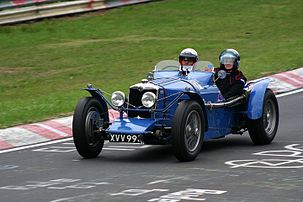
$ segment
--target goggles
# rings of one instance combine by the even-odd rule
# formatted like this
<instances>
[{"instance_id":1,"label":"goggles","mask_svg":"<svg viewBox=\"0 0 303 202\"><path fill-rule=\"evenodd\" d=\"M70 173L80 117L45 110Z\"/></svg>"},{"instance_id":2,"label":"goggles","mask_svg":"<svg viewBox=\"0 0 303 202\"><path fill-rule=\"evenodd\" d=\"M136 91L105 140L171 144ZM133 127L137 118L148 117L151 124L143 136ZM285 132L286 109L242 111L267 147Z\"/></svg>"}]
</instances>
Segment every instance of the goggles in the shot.
<instances>
[{"instance_id":1,"label":"goggles","mask_svg":"<svg viewBox=\"0 0 303 202\"><path fill-rule=\"evenodd\" d=\"M179 59L179 61L183 61L194 62L196 61L196 58L194 57L190 57L180 56Z\"/></svg>"},{"instance_id":2,"label":"goggles","mask_svg":"<svg viewBox=\"0 0 303 202\"><path fill-rule=\"evenodd\" d=\"M236 59L236 57L234 55L230 54L225 54L227 55L222 55L220 59L220 63L225 65L226 64L234 64L234 63Z\"/></svg>"}]
</instances>

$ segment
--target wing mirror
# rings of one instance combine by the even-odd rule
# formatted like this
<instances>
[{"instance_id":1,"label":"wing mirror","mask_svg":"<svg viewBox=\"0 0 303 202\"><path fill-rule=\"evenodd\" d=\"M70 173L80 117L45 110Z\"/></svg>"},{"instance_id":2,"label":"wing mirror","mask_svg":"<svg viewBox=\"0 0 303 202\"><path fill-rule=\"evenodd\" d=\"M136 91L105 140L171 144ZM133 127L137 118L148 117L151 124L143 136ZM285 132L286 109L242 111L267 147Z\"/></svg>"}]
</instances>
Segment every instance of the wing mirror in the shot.
<instances>
[{"instance_id":1,"label":"wing mirror","mask_svg":"<svg viewBox=\"0 0 303 202\"><path fill-rule=\"evenodd\" d=\"M226 78L226 76L227 74L225 70L222 70L218 71L218 78L222 79Z\"/></svg>"}]
</instances>

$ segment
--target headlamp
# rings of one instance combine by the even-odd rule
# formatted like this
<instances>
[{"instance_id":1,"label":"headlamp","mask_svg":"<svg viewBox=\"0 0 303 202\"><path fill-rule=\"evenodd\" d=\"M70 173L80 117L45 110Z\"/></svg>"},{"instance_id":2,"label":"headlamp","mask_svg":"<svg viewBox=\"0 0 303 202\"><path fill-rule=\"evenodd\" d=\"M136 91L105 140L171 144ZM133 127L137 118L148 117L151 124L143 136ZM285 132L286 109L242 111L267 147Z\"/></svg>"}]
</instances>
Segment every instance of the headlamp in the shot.
<instances>
[{"instance_id":1,"label":"headlamp","mask_svg":"<svg viewBox=\"0 0 303 202\"><path fill-rule=\"evenodd\" d=\"M151 108L155 103L156 99L156 95L154 93L150 92L145 92L142 97L141 100L141 101L144 107L145 106L147 108Z\"/></svg>"},{"instance_id":2,"label":"headlamp","mask_svg":"<svg viewBox=\"0 0 303 202\"><path fill-rule=\"evenodd\" d=\"M125 100L125 94L123 92L119 91L114 91L116 92L112 93L111 100L112 104L117 107L121 107L124 104Z\"/></svg>"}]
</instances>

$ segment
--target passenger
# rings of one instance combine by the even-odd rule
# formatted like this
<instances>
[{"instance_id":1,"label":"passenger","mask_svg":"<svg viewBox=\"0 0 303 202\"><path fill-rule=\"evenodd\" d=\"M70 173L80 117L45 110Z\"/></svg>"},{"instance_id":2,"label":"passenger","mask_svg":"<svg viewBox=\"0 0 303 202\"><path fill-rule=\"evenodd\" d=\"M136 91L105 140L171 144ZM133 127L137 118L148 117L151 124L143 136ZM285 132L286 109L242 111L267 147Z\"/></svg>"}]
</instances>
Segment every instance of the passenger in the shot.
<instances>
[{"instance_id":1,"label":"passenger","mask_svg":"<svg viewBox=\"0 0 303 202\"><path fill-rule=\"evenodd\" d=\"M194 64L198 61L198 54L194 49L190 48L185 48L187 49L182 50L180 54L179 55L180 70L183 75L187 75L193 68Z\"/></svg>"},{"instance_id":2,"label":"passenger","mask_svg":"<svg viewBox=\"0 0 303 202\"><path fill-rule=\"evenodd\" d=\"M239 69L240 63L240 54L234 49L225 49L220 53L219 57L220 67L214 69L215 74L214 75L215 82L220 91L222 95L226 100L233 97L242 95L243 93L243 89L245 84L247 80L246 78Z\"/></svg>"}]
</instances>

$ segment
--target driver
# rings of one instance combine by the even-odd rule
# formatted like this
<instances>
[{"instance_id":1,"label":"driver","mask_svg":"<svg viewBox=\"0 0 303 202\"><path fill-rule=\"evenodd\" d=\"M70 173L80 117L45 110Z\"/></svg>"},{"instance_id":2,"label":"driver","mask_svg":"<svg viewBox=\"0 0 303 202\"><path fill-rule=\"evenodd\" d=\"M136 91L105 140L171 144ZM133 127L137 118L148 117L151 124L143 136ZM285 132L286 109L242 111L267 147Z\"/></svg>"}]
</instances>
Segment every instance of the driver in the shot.
<instances>
[{"instance_id":1,"label":"driver","mask_svg":"<svg viewBox=\"0 0 303 202\"><path fill-rule=\"evenodd\" d=\"M190 48L185 48L187 49L183 49L179 55L180 71L183 72L181 73L186 75L193 69L193 65L198 61L198 54L194 49Z\"/></svg>"},{"instance_id":2,"label":"driver","mask_svg":"<svg viewBox=\"0 0 303 202\"><path fill-rule=\"evenodd\" d=\"M226 100L235 96L239 96L243 93L243 89L245 84L247 80L246 78L239 69L240 61L240 54L234 49L225 49L220 53L219 57L220 67L214 69L215 73L214 76L215 82L221 93Z\"/></svg>"}]
</instances>

